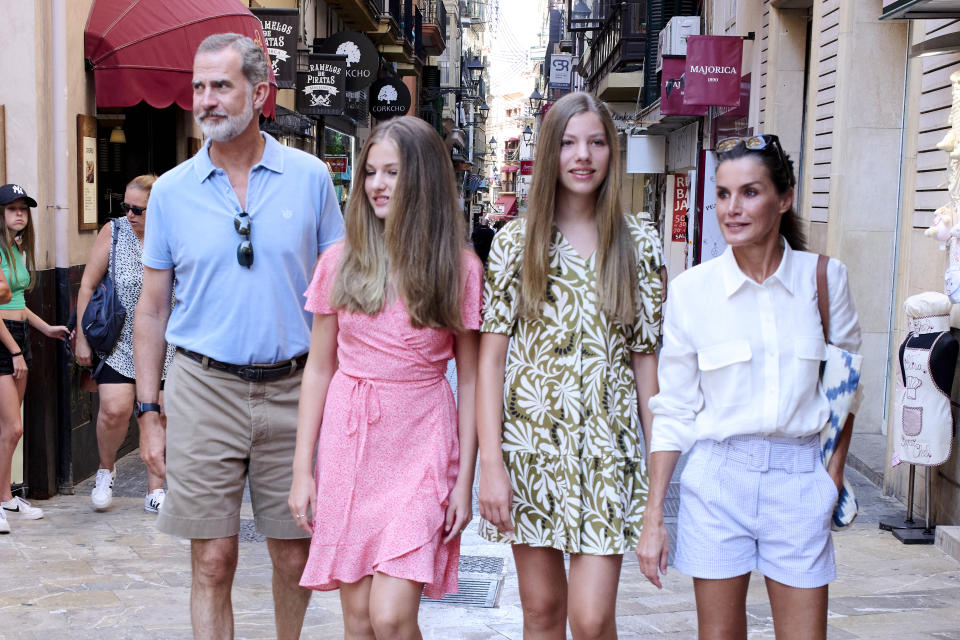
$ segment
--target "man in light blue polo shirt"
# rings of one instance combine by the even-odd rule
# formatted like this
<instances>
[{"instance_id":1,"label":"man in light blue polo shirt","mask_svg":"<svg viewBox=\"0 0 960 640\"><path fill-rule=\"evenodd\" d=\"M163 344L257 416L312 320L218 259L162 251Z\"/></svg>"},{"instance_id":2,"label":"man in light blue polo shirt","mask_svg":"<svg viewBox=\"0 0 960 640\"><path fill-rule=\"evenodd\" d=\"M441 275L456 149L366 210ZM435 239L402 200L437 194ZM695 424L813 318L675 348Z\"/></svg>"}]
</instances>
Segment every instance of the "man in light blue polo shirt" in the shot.
<instances>
[{"instance_id":1,"label":"man in light blue polo shirt","mask_svg":"<svg viewBox=\"0 0 960 640\"><path fill-rule=\"evenodd\" d=\"M310 593L298 586L310 544L287 508L296 431L300 376L310 341L311 316L303 308L303 297L319 254L343 235L343 221L326 165L315 157L285 146L258 130L258 115L268 94L266 59L261 48L248 38L234 34L218 34L203 41L193 62L194 114L208 141L194 157L158 178L152 190L143 254L144 280L135 322L135 359L142 456L152 471L168 479L168 493L158 519L159 530L191 539L192 568L191 617L196 638L232 637L233 623L230 596L237 560L241 502L245 479L249 479L255 526L266 539L274 568L273 588L278 638L298 638ZM159 413L159 384L165 341L178 347L165 384L166 439ZM170 310L171 289L175 290L176 305Z\"/></svg>"}]
</instances>

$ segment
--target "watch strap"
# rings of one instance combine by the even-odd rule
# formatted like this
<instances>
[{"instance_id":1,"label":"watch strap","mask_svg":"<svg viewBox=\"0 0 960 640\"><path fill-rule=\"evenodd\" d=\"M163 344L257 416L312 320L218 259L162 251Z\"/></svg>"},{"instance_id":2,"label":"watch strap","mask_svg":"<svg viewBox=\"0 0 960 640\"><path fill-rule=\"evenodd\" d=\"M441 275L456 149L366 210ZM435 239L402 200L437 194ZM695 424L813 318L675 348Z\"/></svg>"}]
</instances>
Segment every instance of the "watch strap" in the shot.
<instances>
[{"instance_id":1,"label":"watch strap","mask_svg":"<svg viewBox=\"0 0 960 640\"><path fill-rule=\"evenodd\" d=\"M159 413L161 412L161 405L157 403L151 403L137 402L136 408L138 417L149 411L155 411Z\"/></svg>"}]
</instances>

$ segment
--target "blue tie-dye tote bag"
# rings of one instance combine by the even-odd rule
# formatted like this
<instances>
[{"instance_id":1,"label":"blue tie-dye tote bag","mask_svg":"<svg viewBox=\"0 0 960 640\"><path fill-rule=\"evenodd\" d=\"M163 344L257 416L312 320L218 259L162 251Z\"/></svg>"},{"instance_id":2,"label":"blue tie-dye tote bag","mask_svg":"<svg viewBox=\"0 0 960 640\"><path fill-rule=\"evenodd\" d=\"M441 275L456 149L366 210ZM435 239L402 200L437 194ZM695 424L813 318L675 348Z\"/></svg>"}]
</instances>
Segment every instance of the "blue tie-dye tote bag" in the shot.
<instances>
[{"instance_id":1,"label":"blue tie-dye tote bag","mask_svg":"<svg viewBox=\"0 0 960 640\"><path fill-rule=\"evenodd\" d=\"M820 433L821 450L824 467L828 467L844 428L849 422L851 430L855 410L859 400L859 388L863 356L859 354L847 351L829 343L829 328L830 318L827 276L827 256L819 255L817 267L817 286L818 304L826 343L826 355L821 372L821 388L829 401L830 417ZM831 522L832 529L836 531L842 530L853 524L858 512L858 503L848 480L845 476Z\"/></svg>"}]
</instances>

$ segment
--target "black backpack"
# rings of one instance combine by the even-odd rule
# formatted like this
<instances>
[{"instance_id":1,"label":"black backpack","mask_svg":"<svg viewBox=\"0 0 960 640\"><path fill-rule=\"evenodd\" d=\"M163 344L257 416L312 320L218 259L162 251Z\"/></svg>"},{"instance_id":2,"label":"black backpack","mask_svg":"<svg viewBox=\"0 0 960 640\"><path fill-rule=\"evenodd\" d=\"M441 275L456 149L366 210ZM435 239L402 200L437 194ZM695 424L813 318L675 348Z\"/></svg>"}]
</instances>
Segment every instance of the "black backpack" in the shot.
<instances>
[{"instance_id":1,"label":"black backpack","mask_svg":"<svg viewBox=\"0 0 960 640\"><path fill-rule=\"evenodd\" d=\"M109 261L109 269L94 291L82 317L82 326L84 335L91 348L102 354L107 354L112 351L121 333L126 315L126 311L115 289L114 270L114 254L117 241L117 232L116 225L111 221L112 242Z\"/></svg>"}]
</instances>

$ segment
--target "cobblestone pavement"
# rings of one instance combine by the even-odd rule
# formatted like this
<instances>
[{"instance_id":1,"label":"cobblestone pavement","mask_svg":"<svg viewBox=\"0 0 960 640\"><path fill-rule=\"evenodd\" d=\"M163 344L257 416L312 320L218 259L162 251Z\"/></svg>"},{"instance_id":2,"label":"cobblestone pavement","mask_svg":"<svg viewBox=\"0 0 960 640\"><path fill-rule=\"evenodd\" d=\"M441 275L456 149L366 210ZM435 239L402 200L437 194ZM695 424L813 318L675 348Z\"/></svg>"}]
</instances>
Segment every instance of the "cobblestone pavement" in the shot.
<instances>
[{"instance_id":1,"label":"cobblestone pavement","mask_svg":"<svg viewBox=\"0 0 960 640\"><path fill-rule=\"evenodd\" d=\"M36 503L47 512L42 521L12 522L13 533L0 537L0 616L0 638L32 639L49 638L93 639L190 638L188 542L156 532L155 517L143 511L143 467L134 453L120 461L118 491L112 509L96 514L88 503L92 480L78 486L76 494ZM853 529L835 535L839 576L830 589L830 639L875 638L960 640L960 564L934 547L904 546L876 526L880 519L904 512L899 502L882 496L862 475L852 472L863 511ZM514 568L508 548L481 540L472 526L463 538L463 554L473 559L503 558L503 584L497 607L463 606L429 602L421 607L421 622L426 639L521 639L521 615ZM695 638L696 621L691 580L670 569L661 592L645 582L633 557L625 558L618 603L618 626L621 638ZM245 525L233 598L238 638L273 638L270 566L265 544ZM315 593L306 620L303 638L334 638L343 637L337 592ZM749 591L750 638L774 638L762 576L755 575ZM243 519L250 522L249 502L244 504Z\"/></svg>"},{"instance_id":2,"label":"cobblestone pavement","mask_svg":"<svg viewBox=\"0 0 960 640\"><path fill-rule=\"evenodd\" d=\"M146 486L143 466L135 452L118 462L118 477L113 508L101 514L93 511L89 499L93 478L78 485L75 494L36 503L46 510L42 521L12 522L12 534L0 536L0 639L174 639L191 637L188 606L190 577L188 542L156 532L155 517L142 509ZM852 529L835 535L839 578L831 585L829 633L831 640L858 638L909 640L960 640L960 563L931 546L904 546L876 526L880 520L904 514L903 505L885 496L859 472L848 471L861 504L861 515ZM522 639L522 619L515 571L508 547L483 541L470 526L462 541L461 590L498 603L492 607L428 601L421 607L420 620L426 639ZM618 629L621 638L696 638L696 621L692 581L671 568L660 592L645 581L633 556L625 557L618 600ZM254 532L248 498L243 504L240 555L233 596L237 638L270 638L274 636L269 556L261 537ZM314 593L301 637L322 639L343 637L337 592ZM762 576L755 574L747 597L751 639L774 638ZM675 530L675 500L665 506L669 527Z\"/></svg>"}]
</instances>

